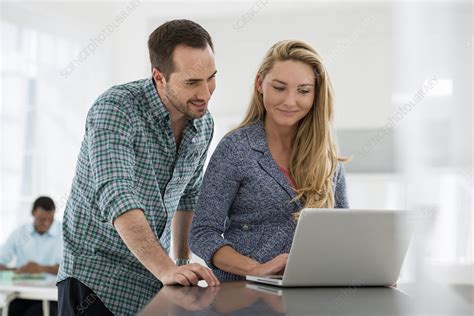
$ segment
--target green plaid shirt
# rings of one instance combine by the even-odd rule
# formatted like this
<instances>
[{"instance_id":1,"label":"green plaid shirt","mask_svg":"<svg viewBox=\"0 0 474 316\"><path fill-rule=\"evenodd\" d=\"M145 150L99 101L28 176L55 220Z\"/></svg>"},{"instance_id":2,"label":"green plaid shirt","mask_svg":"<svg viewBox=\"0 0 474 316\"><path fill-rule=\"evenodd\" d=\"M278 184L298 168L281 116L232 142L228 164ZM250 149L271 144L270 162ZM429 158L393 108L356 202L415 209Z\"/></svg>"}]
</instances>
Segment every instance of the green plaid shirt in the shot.
<instances>
[{"instance_id":1,"label":"green plaid shirt","mask_svg":"<svg viewBox=\"0 0 474 316\"><path fill-rule=\"evenodd\" d=\"M85 132L70 193L63 220L64 254L57 281L73 276L90 288L115 315L135 314L155 295L162 285L130 252L112 225L113 220L130 209L142 209L154 233L165 250L169 253L171 220L176 210L194 210L201 184L204 164L207 152L213 133L213 121L209 112L200 119L189 120L184 130L180 146L177 150L168 112L162 103L151 78L112 87L99 97L88 113ZM89 302L84 302L78 309L84 310Z\"/></svg>"}]
</instances>

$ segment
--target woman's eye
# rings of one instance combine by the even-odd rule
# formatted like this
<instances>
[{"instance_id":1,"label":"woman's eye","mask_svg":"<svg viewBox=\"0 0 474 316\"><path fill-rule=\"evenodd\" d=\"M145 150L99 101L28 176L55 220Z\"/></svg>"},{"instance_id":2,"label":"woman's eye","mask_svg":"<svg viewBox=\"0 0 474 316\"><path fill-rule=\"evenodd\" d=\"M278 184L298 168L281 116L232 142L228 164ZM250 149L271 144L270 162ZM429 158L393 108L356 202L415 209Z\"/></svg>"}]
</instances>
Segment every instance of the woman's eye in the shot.
<instances>
[{"instance_id":1,"label":"woman's eye","mask_svg":"<svg viewBox=\"0 0 474 316\"><path fill-rule=\"evenodd\" d=\"M284 89L284 87L281 87L273 86L274 89L278 91L283 91Z\"/></svg>"},{"instance_id":2,"label":"woman's eye","mask_svg":"<svg viewBox=\"0 0 474 316\"><path fill-rule=\"evenodd\" d=\"M307 94L311 92L308 90L300 90L301 95L302 94Z\"/></svg>"}]
</instances>

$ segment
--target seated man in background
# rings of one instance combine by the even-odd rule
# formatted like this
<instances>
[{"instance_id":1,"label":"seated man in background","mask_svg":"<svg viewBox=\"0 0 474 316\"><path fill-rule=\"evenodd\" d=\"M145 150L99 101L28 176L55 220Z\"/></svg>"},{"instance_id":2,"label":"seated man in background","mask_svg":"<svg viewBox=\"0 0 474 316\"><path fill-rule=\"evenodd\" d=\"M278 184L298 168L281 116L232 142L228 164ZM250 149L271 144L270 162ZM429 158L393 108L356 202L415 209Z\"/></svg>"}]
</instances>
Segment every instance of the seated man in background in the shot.
<instances>
[{"instance_id":1,"label":"seated man in background","mask_svg":"<svg viewBox=\"0 0 474 316\"><path fill-rule=\"evenodd\" d=\"M19 273L44 273L57 274L62 253L62 235L61 224L54 220L55 209L55 205L52 199L48 197L40 197L33 203L32 214L34 219L33 223L23 225L13 231L5 243L1 248L0 255L0 270L12 270ZM16 299L9 304L9 315L42 315L42 305L41 301ZM51 315L57 314L57 302L51 305Z\"/></svg>"}]
</instances>

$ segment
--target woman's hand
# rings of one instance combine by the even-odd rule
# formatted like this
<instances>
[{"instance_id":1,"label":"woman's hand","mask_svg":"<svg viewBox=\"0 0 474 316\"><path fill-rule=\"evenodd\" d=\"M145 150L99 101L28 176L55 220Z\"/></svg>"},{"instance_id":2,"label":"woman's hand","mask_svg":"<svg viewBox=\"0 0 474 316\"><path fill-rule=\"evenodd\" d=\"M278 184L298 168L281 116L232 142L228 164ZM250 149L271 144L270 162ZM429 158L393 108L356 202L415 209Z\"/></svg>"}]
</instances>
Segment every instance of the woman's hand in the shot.
<instances>
[{"instance_id":1,"label":"woman's hand","mask_svg":"<svg viewBox=\"0 0 474 316\"><path fill-rule=\"evenodd\" d=\"M271 260L263 264L257 263L249 270L249 275L254 275L258 276L263 275L269 275L282 274L286 266L289 254L288 253L284 253L277 256Z\"/></svg>"},{"instance_id":2,"label":"woman's hand","mask_svg":"<svg viewBox=\"0 0 474 316\"><path fill-rule=\"evenodd\" d=\"M286 265L288 257L288 253L281 254L266 263L261 264L250 257L240 254L227 244L216 251L212 259L212 264L223 271L242 276L251 275L257 275L282 274Z\"/></svg>"}]
</instances>

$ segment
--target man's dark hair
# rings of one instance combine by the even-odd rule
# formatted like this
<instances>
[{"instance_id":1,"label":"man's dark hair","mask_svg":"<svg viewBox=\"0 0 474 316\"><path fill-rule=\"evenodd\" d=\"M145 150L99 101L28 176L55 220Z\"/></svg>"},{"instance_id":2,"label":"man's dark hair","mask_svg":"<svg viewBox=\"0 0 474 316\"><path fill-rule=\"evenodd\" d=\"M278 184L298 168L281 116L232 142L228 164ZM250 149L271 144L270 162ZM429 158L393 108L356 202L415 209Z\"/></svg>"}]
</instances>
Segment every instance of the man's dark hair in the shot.
<instances>
[{"instance_id":1,"label":"man's dark hair","mask_svg":"<svg viewBox=\"0 0 474 316\"><path fill-rule=\"evenodd\" d=\"M200 25L192 21L184 19L169 21L163 24L150 34L148 41L148 45L151 67L159 69L164 75L166 80L169 80L170 74L174 71L173 58L174 49L179 45L183 45L195 48L206 48L208 44L213 51L214 51L212 40L208 32Z\"/></svg>"},{"instance_id":2,"label":"man's dark hair","mask_svg":"<svg viewBox=\"0 0 474 316\"><path fill-rule=\"evenodd\" d=\"M55 206L54 202L51 198L44 196L40 196L42 197L37 198L34 203L33 205L32 212L37 209L40 208L46 211L55 211Z\"/></svg>"}]
</instances>

